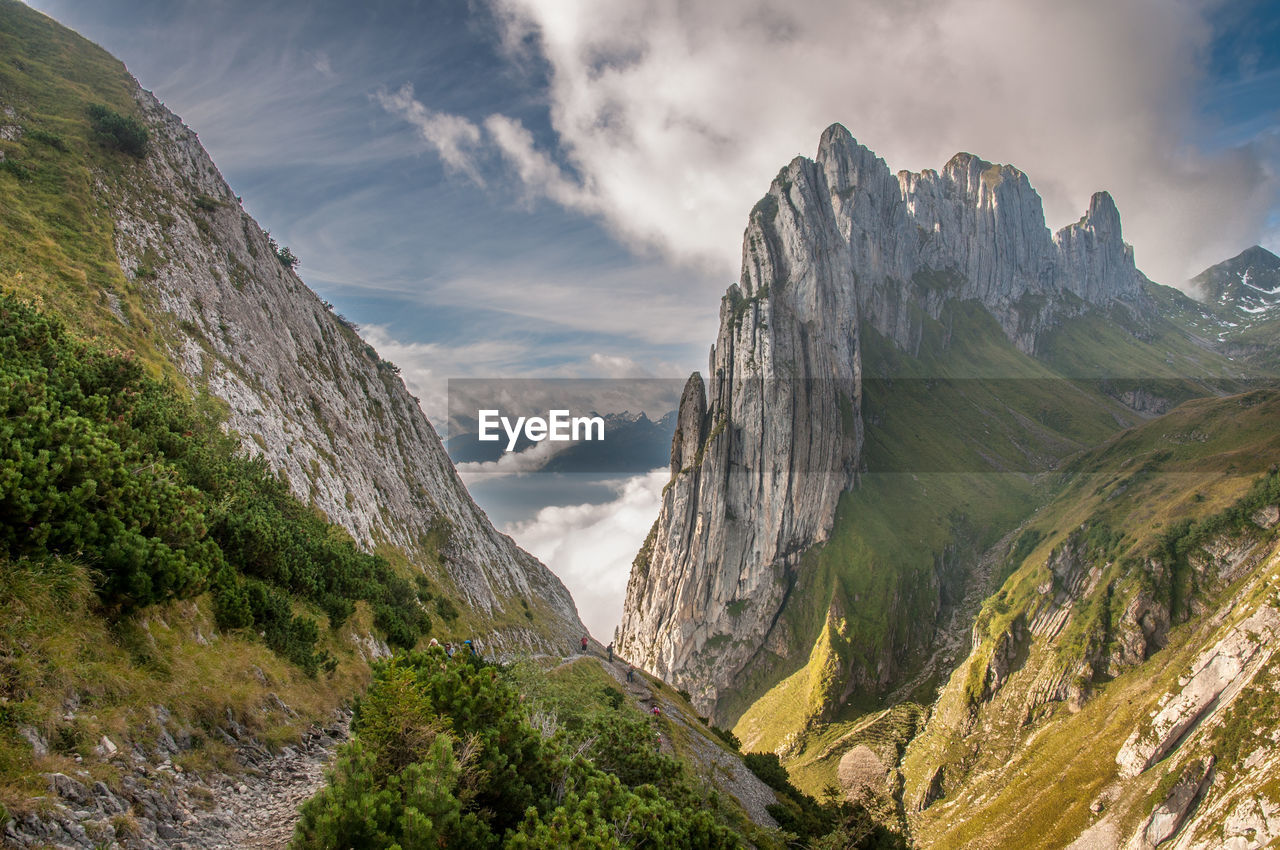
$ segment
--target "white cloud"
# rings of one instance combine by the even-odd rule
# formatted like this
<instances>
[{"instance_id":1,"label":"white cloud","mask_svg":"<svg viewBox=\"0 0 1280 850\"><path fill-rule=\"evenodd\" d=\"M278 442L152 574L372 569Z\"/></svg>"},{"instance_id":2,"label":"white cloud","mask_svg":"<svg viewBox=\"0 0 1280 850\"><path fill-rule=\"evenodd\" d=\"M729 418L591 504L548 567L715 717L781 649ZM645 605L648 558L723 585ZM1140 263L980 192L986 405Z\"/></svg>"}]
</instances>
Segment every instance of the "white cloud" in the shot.
<instances>
[{"instance_id":1,"label":"white cloud","mask_svg":"<svg viewBox=\"0 0 1280 850\"><path fill-rule=\"evenodd\" d=\"M481 142L481 130L474 123L460 116L431 110L415 99L413 84L406 83L394 92L379 91L374 96L378 103L389 112L398 115L415 127L421 137L435 148L444 163L451 168L464 173L479 184L485 183L474 165L471 150Z\"/></svg>"},{"instance_id":2,"label":"white cloud","mask_svg":"<svg viewBox=\"0 0 1280 850\"><path fill-rule=\"evenodd\" d=\"M456 464L457 469L465 484L471 486L476 480L484 480L493 475L522 475L538 471L556 454L571 446L573 443L544 440L532 445L522 451L504 451L497 461L477 462L465 462ZM504 441L508 438L504 432L500 437Z\"/></svg>"},{"instance_id":3,"label":"white cloud","mask_svg":"<svg viewBox=\"0 0 1280 850\"><path fill-rule=\"evenodd\" d=\"M523 126L500 114L483 121L484 134L529 190L602 219L623 239L636 247L655 246L673 259L733 276L748 210L776 171L797 153L812 154L822 128L839 120L894 168L938 168L959 149L1026 170L1045 199L1048 220L1055 228L1080 217L1093 191L1106 188L1116 197L1140 266L1158 280L1174 283L1262 238L1266 212L1277 200L1277 177L1258 144L1214 153L1197 150L1194 102L1210 32L1205 16L1211 0L1060 1L1056 0L876 0L839 4L821 0L702 0L690 3L671 0L566 1L492 0L516 62L534 48L551 68L549 99L557 150L540 152Z\"/></svg>"},{"instance_id":4,"label":"white cloud","mask_svg":"<svg viewBox=\"0 0 1280 850\"><path fill-rule=\"evenodd\" d=\"M325 77L333 77L335 75L330 58L327 53L321 51L316 53L313 61L312 66L316 72Z\"/></svg>"},{"instance_id":5,"label":"white cloud","mask_svg":"<svg viewBox=\"0 0 1280 850\"><path fill-rule=\"evenodd\" d=\"M509 525L504 530L521 546L549 566L570 590L586 625L594 636L607 643L620 619L631 563L659 512L662 488L669 478L669 470L656 470L647 474L619 481L616 485L617 498L607 504L544 507L533 519Z\"/></svg>"}]
</instances>

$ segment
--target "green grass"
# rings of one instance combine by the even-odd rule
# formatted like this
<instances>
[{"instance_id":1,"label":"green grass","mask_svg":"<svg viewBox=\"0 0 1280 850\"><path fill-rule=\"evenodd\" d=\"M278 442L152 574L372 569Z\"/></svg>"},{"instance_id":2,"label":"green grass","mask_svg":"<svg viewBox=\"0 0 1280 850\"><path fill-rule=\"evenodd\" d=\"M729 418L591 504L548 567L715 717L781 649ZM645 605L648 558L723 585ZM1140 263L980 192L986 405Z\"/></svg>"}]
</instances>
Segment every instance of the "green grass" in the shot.
<instances>
[{"instance_id":1,"label":"green grass","mask_svg":"<svg viewBox=\"0 0 1280 850\"><path fill-rule=\"evenodd\" d=\"M141 116L130 94L133 83L122 63L89 42L15 0L0 0L0 90L17 114L16 123L25 131L16 142L0 142L8 161L20 163L30 176L22 180L10 171L0 171L0 190L7 199L0 212L0 289L21 294L67 320L78 332L107 344L136 351L154 375L177 375L157 345L156 330L147 316L144 294L123 275L116 256L113 219L98 182L110 187L135 180L143 166L135 157L103 147L96 139L89 115L90 107L99 103L135 120ZM113 300L126 320L116 318Z\"/></svg>"},{"instance_id":2,"label":"green grass","mask_svg":"<svg viewBox=\"0 0 1280 850\"><path fill-rule=\"evenodd\" d=\"M1120 306L1109 316L1093 312L1069 321L1050 334L1036 359L1010 346L991 318L974 305L952 304L937 323L927 320L918 356L907 356L869 329L863 328L865 467L857 488L843 496L828 542L806 553L782 615L792 650L788 657L768 654L744 674L718 709L739 718L734 728L746 749L777 751L801 787L814 792L830 781L853 733L881 716L887 693L919 671L940 613L963 594L967 568L1007 533L1023 525L991 577L994 596L982 610L984 641L954 678L955 704L942 707L961 726L981 692L996 637L1034 614L1048 572L1043 562L1083 522L1097 528L1089 538L1116 556L1131 556L1154 538L1133 529L1158 530L1187 516L1207 516L1240 496L1273 455L1280 456L1280 435L1271 424L1280 410L1268 396L1249 395L1229 401L1191 400L1156 423L1120 432L1143 419L1119 403L1115 396L1138 387L1176 402L1247 384L1240 367L1191 343L1176 326L1158 320L1142 326ZM1036 663L1067 665L1097 647L1102 627L1131 595L1092 600L1063 636L1063 645ZM909 698L927 704L946 682L925 679ZM949 743L953 763L966 768L973 755Z\"/></svg>"},{"instance_id":3,"label":"green grass","mask_svg":"<svg viewBox=\"0 0 1280 850\"><path fill-rule=\"evenodd\" d=\"M1131 732L1149 718L1162 694L1177 689L1179 680L1203 648L1218 639L1229 626L1209 617L1173 629L1168 646L1149 660L1102 685L1095 696L1075 715L1060 705L1028 727L1015 723L999 730L1014 742L1006 748L993 741L992 721L984 722L984 748L999 754L973 763L971 778L916 818L912 828L923 847L999 847L1056 848L1070 843L1093 820L1088 805L1119 776L1114 757ZM1194 755L1190 753L1153 768L1124 785L1122 797L1107 807L1124 835L1132 831L1181 770L1180 764ZM1214 733L1210 745L1217 750L1242 718L1275 717L1274 700L1252 700L1246 697L1227 714L1228 726ZM924 738L913 744L907 767L910 771L924 746L937 746L936 739ZM1257 592L1249 594L1234 620L1244 616ZM1274 569L1274 562L1243 581L1248 582ZM953 748L962 752L968 745Z\"/></svg>"},{"instance_id":4,"label":"green grass","mask_svg":"<svg viewBox=\"0 0 1280 850\"><path fill-rule=\"evenodd\" d=\"M905 762L908 799L919 792L940 764L946 775L945 797L921 814L916 830L926 846L1063 846L1090 822L1088 805L1115 776L1114 756L1127 736L1147 720L1155 704L1207 643L1220 621L1191 615L1236 591L1186 568L1179 573L1164 541L1183 538L1192 549L1221 534L1241 545L1275 538L1238 518L1251 514L1259 473L1280 461L1280 392L1257 391L1225 399L1197 399L1076 457L1058 478L1059 493L1026 525L1023 536L1035 543L1012 547L1018 558L1000 591L987 600L974 629L979 645L952 676L925 733L912 743ZM1050 703L1027 715L1030 685L1055 671L1072 670L1098 652L1105 652L1121 613L1139 591L1169 608L1175 624L1163 650L1112 680L1095 672L1085 684L1090 697L1077 715L1062 703ZM976 694L994 645L1018 617L1027 622L1052 598L1042 590L1053 582L1045 561L1071 540L1085 569L1099 570L1094 590L1076 603L1067 626L1053 641L1033 640L1023 665L995 696ZM1274 715L1273 701L1252 702L1246 698L1215 738L1214 748L1229 760L1248 740L1240 730ZM1126 811L1131 820L1149 811L1161 770L1134 783ZM1262 587L1247 592L1236 608L1240 617L1261 599ZM1243 582L1261 581L1273 567L1264 564ZM1052 784L1055 794L1034 794L1036 783Z\"/></svg>"},{"instance_id":5,"label":"green grass","mask_svg":"<svg viewBox=\"0 0 1280 850\"><path fill-rule=\"evenodd\" d=\"M865 449L866 468L857 488L842 497L828 542L807 552L783 614L801 662L772 657L748 673L725 706L742 712L734 731L750 749L776 749L820 722L856 717L882 708L882 697L919 666L944 600L959 598L965 578L962 568L1024 519L1046 495L1033 474L1115 433L1122 407L1089 387L1064 380L1046 366L1014 349L991 317L973 304L953 304L938 322L928 321L918 356L909 356L868 328L863 329Z\"/></svg>"},{"instance_id":6,"label":"green grass","mask_svg":"<svg viewBox=\"0 0 1280 850\"><path fill-rule=\"evenodd\" d=\"M218 632L208 595L152 607L112 624L98 615L90 572L80 564L57 559L0 563L0 687L0 801L12 812L28 812L45 789L42 773L87 769L110 784L117 783L124 765L97 759L92 749L105 734L125 751L130 740L150 749L160 732L150 708L163 705L173 716L169 729L189 728L195 747L180 756L188 766L234 771L240 769L213 729L225 724L227 711L269 746L294 743L313 719L326 717L367 682L368 667L355 651L352 636L372 631L372 615L363 602L341 630L321 629L321 645L339 660L334 673L313 679L250 636ZM50 744L51 754L38 758L16 729L34 727ZM297 610L325 623L323 612L301 605ZM291 716L277 709L273 693L298 713ZM79 704L68 720L67 699Z\"/></svg>"}]
</instances>

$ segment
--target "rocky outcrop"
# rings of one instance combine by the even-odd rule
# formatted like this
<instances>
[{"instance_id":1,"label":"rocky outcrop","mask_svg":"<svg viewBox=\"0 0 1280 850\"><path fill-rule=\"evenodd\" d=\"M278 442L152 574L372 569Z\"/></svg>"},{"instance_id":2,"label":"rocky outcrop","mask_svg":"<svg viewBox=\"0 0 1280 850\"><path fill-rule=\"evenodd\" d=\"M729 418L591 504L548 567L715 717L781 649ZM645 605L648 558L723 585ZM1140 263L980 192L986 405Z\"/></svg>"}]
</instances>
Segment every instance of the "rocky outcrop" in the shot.
<instances>
[{"instance_id":1,"label":"rocky outcrop","mask_svg":"<svg viewBox=\"0 0 1280 850\"><path fill-rule=\"evenodd\" d=\"M1136 728L1115 757L1123 777L1136 776L1164 758L1198 725L1245 686L1272 651L1271 642L1280 632L1280 611L1265 605L1234 629L1219 642L1205 651L1193 664L1191 674L1181 689L1145 727Z\"/></svg>"},{"instance_id":2,"label":"rocky outcrop","mask_svg":"<svg viewBox=\"0 0 1280 850\"><path fill-rule=\"evenodd\" d=\"M272 241L242 208L191 130L147 92L134 93L151 132L150 150L138 179L110 201L116 228L116 249L123 270L151 302L150 314L169 343L173 359L195 389L224 402L228 428L238 434L244 446L286 475L295 493L344 527L366 547L389 542L414 556L440 560L452 590L484 619L496 619L517 596L535 602L536 624L503 628L493 642L527 647L582 630L572 598L556 577L492 526L468 495L431 426L389 362L382 361L350 323L333 313L277 255Z\"/></svg>"},{"instance_id":3,"label":"rocky outcrop","mask_svg":"<svg viewBox=\"0 0 1280 850\"><path fill-rule=\"evenodd\" d=\"M698 375L685 388L672 455L672 476L654 533L631 576L618 642L623 654L692 692L699 709L713 711L720 695L762 650L784 659L796 651L780 613L795 581L802 553L828 536L839 496L857 481L863 436L860 328L868 324L908 353L917 350L926 316L938 318L948 301L977 300L995 317L1015 346L1033 352L1039 334L1057 319L1092 304L1139 298L1141 278L1121 237L1118 213L1105 192L1095 196L1086 217L1052 237L1045 225L1040 199L1023 172L959 153L940 171L891 174L883 161L837 124L823 133L816 159L797 158L779 173L766 196L752 210L744 238L741 277L725 294L705 385Z\"/></svg>"},{"instance_id":4,"label":"rocky outcrop","mask_svg":"<svg viewBox=\"0 0 1280 850\"><path fill-rule=\"evenodd\" d=\"M1135 267L1131 249L1123 242L1118 211L1107 192L1096 193L1084 218L1051 236L1045 224L1041 200L1024 173L1009 165L994 165L968 153L957 154L941 170L891 175L884 161L856 142L844 127L836 124L823 134L817 157L823 170L841 234L851 257L863 318L908 351L919 342L921 312L936 318L948 299L972 299L984 304L1019 348L1033 352L1037 336L1057 317L1078 309L1079 300L1061 297L1066 292L1095 305L1140 298L1142 277Z\"/></svg>"},{"instance_id":5,"label":"rocky outcrop","mask_svg":"<svg viewBox=\"0 0 1280 850\"><path fill-rule=\"evenodd\" d=\"M1152 850L1174 837L1184 825L1197 802L1201 799L1212 780L1214 761L1212 757L1202 761L1198 760L1189 765L1179 777L1162 802L1158 805L1141 825L1127 846L1128 850Z\"/></svg>"},{"instance_id":6,"label":"rocky outcrop","mask_svg":"<svg viewBox=\"0 0 1280 850\"><path fill-rule=\"evenodd\" d=\"M217 730L234 754L239 770L232 772L211 771L201 774L185 771L173 758L192 747L190 738L176 743L166 730L151 753L136 744L112 756L121 776L112 786L92 780L89 770L75 770L76 776L53 772L44 776L47 792L38 808L10 818L0 826L5 846L19 848L51 847L84 850L108 846L137 850L158 850L175 847L205 850L286 847L298 818L298 807L324 785L325 773L339 744L348 737L349 713L340 713L324 726L313 725L294 742L273 751L266 748L231 717Z\"/></svg>"}]
</instances>

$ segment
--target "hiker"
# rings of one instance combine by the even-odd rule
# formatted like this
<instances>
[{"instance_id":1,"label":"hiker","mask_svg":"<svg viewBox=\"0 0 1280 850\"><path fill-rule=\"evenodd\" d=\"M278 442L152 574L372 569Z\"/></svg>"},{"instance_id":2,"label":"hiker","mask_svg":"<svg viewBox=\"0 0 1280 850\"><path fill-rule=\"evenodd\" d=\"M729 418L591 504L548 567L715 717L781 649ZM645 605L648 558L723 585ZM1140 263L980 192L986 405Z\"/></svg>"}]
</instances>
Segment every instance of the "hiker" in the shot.
<instances>
[{"instance_id":1,"label":"hiker","mask_svg":"<svg viewBox=\"0 0 1280 850\"><path fill-rule=\"evenodd\" d=\"M608 655L608 660L611 664L614 659L614 643L610 642L607 647Z\"/></svg>"},{"instance_id":2,"label":"hiker","mask_svg":"<svg viewBox=\"0 0 1280 850\"><path fill-rule=\"evenodd\" d=\"M451 642L447 642L444 646L447 657L451 659L453 658L455 652L455 648Z\"/></svg>"},{"instance_id":3,"label":"hiker","mask_svg":"<svg viewBox=\"0 0 1280 850\"><path fill-rule=\"evenodd\" d=\"M433 637L429 642L429 647L437 647L440 645L437 639Z\"/></svg>"},{"instance_id":4,"label":"hiker","mask_svg":"<svg viewBox=\"0 0 1280 850\"><path fill-rule=\"evenodd\" d=\"M589 636L584 634L581 639L581 652L585 654L587 652L589 640Z\"/></svg>"},{"instance_id":5,"label":"hiker","mask_svg":"<svg viewBox=\"0 0 1280 850\"><path fill-rule=\"evenodd\" d=\"M650 712L656 717L661 716L661 710L659 706L655 704Z\"/></svg>"},{"instance_id":6,"label":"hiker","mask_svg":"<svg viewBox=\"0 0 1280 850\"><path fill-rule=\"evenodd\" d=\"M634 682L634 675L635 669L633 665L629 665L627 673L627 682L630 683Z\"/></svg>"}]
</instances>

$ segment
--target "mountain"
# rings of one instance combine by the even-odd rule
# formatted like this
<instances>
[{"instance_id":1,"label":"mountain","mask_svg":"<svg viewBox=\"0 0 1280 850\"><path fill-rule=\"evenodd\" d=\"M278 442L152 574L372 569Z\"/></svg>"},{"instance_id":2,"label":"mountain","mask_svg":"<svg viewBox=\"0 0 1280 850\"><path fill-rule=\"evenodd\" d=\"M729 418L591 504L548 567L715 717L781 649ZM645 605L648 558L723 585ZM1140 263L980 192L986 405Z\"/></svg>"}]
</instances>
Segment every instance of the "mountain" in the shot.
<instances>
[{"instance_id":1,"label":"mountain","mask_svg":"<svg viewBox=\"0 0 1280 850\"><path fill-rule=\"evenodd\" d=\"M782 847L777 820L825 811L779 776L743 758L730 734L709 728L678 692L594 651L561 657L585 630L567 590L545 567L496 531L470 498L432 428L390 365L294 274L295 258L248 217L191 130L135 83L118 60L21 3L0 0L0 509L0 838L6 847L128 848L282 846L294 831L299 804L323 813L327 780L367 805L338 806L359 822L332 846L367 845L373 818L397 805L396 827L420 843L431 833L457 846L530 846L514 833L540 828L542 846L563 846L547 830L607 831L618 843ZM675 418L612 417L617 447L649 453L668 448ZM370 787L344 769L362 746L394 748L396 774ZM450 657L427 636L461 644ZM308 818L322 832L335 818Z\"/></svg>"},{"instance_id":2,"label":"mountain","mask_svg":"<svg viewBox=\"0 0 1280 850\"><path fill-rule=\"evenodd\" d=\"M1190 335L1238 360L1268 370L1275 370L1280 363L1273 343L1280 326L1280 310L1275 309L1280 298L1280 258L1260 246L1253 246L1233 258L1206 269L1188 283L1200 300L1194 302L1184 299L1162 305L1167 316L1181 325Z\"/></svg>"},{"instance_id":3,"label":"mountain","mask_svg":"<svg viewBox=\"0 0 1280 850\"><path fill-rule=\"evenodd\" d=\"M134 352L154 369L214 406L247 452L261 456L288 481L295 495L347 530L365 549L386 548L423 573L462 608L466 627L504 647L542 647L583 631L571 597L554 574L495 530L467 493L433 430L391 364L383 361L350 324L307 288L272 239L244 210L191 129L136 83L116 59L21 4L6 0L3 6L3 79L0 129L7 168L2 269L5 290L33 298L80 332ZM140 122L146 133L145 156L111 154L89 118L94 106Z\"/></svg>"},{"instance_id":4,"label":"mountain","mask_svg":"<svg viewBox=\"0 0 1280 850\"><path fill-rule=\"evenodd\" d=\"M1195 401L1114 437L1067 464L1057 494L989 555L1006 578L981 605L959 660L901 759L902 801L923 846L1067 846L1078 838L1097 846L1154 846L1169 838L1178 847L1259 846L1279 833L1262 813L1272 810L1278 756L1273 743L1280 717L1271 647L1280 615L1273 586L1280 553L1278 542L1280 433L1274 426L1280 394L1271 389Z\"/></svg>"},{"instance_id":5,"label":"mountain","mask_svg":"<svg viewBox=\"0 0 1280 850\"><path fill-rule=\"evenodd\" d=\"M685 392L672 456L673 478L653 533L633 571L618 645L688 690L721 720L732 720L743 706L743 678L763 668L792 672L815 636L815 620L790 625L788 600L816 571L802 566L807 553L833 533L840 505L875 487L866 474L958 471L1039 472L1152 410L1208 391L1184 380L1194 374L1225 386L1244 372L1157 317L1147 293L1153 286L1136 270L1111 197L1098 192L1083 219L1052 236L1045 227L1039 199L1023 173L961 153L938 172L890 174L884 163L837 125L824 132L815 161L799 157L781 172L751 215L744 239L742 279L722 299L720 331L708 365L708 382L695 374ZM881 671L863 677L887 683L892 659L922 645L945 596L964 585L951 569L937 578L915 575L884 593L918 592L927 623L904 624L883 657L864 660ZM985 526L987 509L1003 516L1026 498L1026 483L1007 481L963 522ZM924 448L905 453L900 441L925 431L959 443L927 459ZM905 393L931 409L931 426L902 420ZM954 539L911 555L948 558ZM715 706L730 686L735 707Z\"/></svg>"},{"instance_id":6,"label":"mountain","mask_svg":"<svg viewBox=\"0 0 1280 850\"><path fill-rule=\"evenodd\" d=\"M1192 283L1206 304L1219 308L1239 310L1240 318L1246 321L1271 318L1273 309L1280 303L1280 258L1260 246L1253 246L1234 257L1207 269L1192 279Z\"/></svg>"},{"instance_id":7,"label":"mountain","mask_svg":"<svg viewBox=\"0 0 1280 850\"><path fill-rule=\"evenodd\" d=\"M997 780L1021 764L1048 786L1060 764L1032 747L1032 740L1089 741L1089 726L1064 717L1142 703L1155 716L1175 695L1154 682L1140 696L1111 687L1112 680L1140 681L1138 670L1172 670L1233 637L1240 582L1263 582L1272 533L1248 519L1274 494L1250 489L1280 457L1266 413L1273 401L1253 388L1275 383L1275 334L1243 339L1205 330L1222 322L1215 308L1149 280L1138 271L1110 196L1096 193L1081 221L1050 234L1035 192L1021 171L958 154L939 172L890 174L881 161L837 125L824 133L815 159L798 158L783 170L751 213L744 238L742 274L721 302L719 331L705 375L691 376L681 403L669 482L659 517L634 563L618 643L622 652L692 694L696 707L734 729L746 749L777 753L799 786L813 792L838 781L853 796L868 788L900 813L892 819L927 846L1064 846L1036 821L1004 822L1024 811L1097 819L1087 793L1115 781L1100 806L1125 803L1112 826L1124 840L1179 787L1181 818L1205 774L1167 766L1120 779L1115 756L1139 725L1129 713L1106 757L1089 762L1060 796L1024 785L994 804ZM1228 552L1251 552L1251 567L1203 567ZM1263 274L1265 256L1248 252L1234 279ZM955 819L960 800L981 826ZM1239 529L1248 541L1223 539L1223 528ZM1220 796L1224 812L1244 797Z\"/></svg>"}]
</instances>

